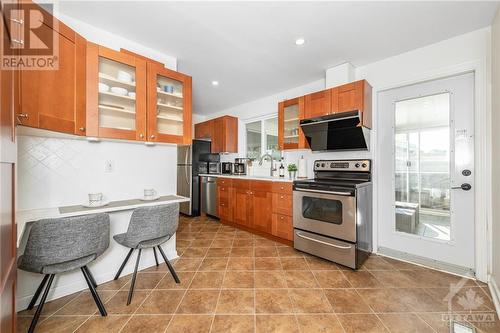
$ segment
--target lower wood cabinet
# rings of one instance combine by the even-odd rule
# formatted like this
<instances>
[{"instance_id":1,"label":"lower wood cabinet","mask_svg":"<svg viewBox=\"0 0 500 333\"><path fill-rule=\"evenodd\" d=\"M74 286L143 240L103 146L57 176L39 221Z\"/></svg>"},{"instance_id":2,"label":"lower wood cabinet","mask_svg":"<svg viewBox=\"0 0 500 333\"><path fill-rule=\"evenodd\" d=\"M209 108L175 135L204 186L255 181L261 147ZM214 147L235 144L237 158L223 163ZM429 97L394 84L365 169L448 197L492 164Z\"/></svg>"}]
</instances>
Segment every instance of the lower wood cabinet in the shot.
<instances>
[{"instance_id":1,"label":"lower wood cabinet","mask_svg":"<svg viewBox=\"0 0 500 333\"><path fill-rule=\"evenodd\" d=\"M293 240L292 197L292 183L224 178L218 178L218 206L219 216L222 221L241 226L247 229L255 230L261 234L268 234L289 241Z\"/></svg>"}]
</instances>

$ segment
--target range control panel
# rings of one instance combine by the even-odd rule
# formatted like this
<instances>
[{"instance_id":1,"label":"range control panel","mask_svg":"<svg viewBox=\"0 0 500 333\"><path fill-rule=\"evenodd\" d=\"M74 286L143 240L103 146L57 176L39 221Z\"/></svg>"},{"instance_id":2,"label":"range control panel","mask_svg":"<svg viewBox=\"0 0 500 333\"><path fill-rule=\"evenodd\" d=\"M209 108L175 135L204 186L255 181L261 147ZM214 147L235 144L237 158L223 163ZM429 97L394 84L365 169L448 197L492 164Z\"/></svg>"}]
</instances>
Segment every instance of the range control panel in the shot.
<instances>
[{"instance_id":1,"label":"range control panel","mask_svg":"<svg viewBox=\"0 0 500 333\"><path fill-rule=\"evenodd\" d=\"M371 168L371 160L318 160L314 162L314 171L344 171L348 172L353 171L366 172L370 172Z\"/></svg>"}]
</instances>

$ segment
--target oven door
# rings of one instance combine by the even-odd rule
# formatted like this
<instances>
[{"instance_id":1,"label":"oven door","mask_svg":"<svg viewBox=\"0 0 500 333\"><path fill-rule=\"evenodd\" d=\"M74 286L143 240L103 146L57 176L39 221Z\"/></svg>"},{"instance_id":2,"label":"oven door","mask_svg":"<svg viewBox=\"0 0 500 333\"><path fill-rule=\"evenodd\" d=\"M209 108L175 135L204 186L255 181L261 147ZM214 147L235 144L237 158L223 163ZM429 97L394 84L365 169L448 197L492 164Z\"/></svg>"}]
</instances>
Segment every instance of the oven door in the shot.
<instances>
[{"instance_id":1,"label":"oven door","mask_svg":"<svg viewBox=\"0 0 500 333\"><path fill-rule=\"evenodd\" d=\"M293 221L294 227L303 230L352 242L356 242L356 200L354 195L346 191L330 192L305 189L296 189L293 193Z\"/></svg>"}]
</instances>

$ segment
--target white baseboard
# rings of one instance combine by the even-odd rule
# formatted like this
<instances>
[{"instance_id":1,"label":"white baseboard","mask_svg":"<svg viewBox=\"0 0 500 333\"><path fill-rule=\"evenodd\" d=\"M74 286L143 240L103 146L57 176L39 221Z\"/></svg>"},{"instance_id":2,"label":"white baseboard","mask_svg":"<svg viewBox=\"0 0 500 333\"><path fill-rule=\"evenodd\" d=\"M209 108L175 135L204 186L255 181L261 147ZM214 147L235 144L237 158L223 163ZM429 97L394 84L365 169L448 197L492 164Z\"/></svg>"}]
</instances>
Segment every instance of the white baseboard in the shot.
<instances>
[{"instance_id":1,"label":"white baseboard","mask_svg":"<svg viewBox=\"0 0 500 333\"><path fill-rule=\"evenodd\" d=\"M500 317L500 291L496 283L494 278L490 275L488 285L496 310L498 316Z\"/></svg>"},{"instance_id":2,"label":"white baseboard","mask_svg":"<svg viewBox=\"0 0 500 333\"><path fill-rule=\"evenodd\" d=\"M53 287L49 292L47 299L48 302L80 291L87 290L88 287L81 273L81 279L72 283L58 286L58 275L56 275L53 283ZM93 275L97 283L100 284L113 280L113 279L117 271L108 271L103 273ZM18 298L16 299L16 308L18 312L26 309L34 294ZM143 270L153 266L156 264L153 258L149 257L142 257L140 263L139 270ZM171 260L178 258L177 252L176 250L170 251L166 250L166 256ZM121 276L133 273L133 265L127 265L124 269ZM159 257L160 264L164 262L161 257Z\"/></svg>"}]
</instances>

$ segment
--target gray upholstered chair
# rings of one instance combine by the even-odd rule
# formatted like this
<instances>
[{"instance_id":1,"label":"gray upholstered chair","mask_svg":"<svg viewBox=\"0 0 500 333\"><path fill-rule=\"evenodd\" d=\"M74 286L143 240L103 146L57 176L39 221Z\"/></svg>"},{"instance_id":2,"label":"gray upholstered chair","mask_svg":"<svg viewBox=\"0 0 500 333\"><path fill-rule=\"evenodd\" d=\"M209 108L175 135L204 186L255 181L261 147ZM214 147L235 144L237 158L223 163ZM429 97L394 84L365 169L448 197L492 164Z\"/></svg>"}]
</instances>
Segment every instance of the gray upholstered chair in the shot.
<instances>
[{"instance_id":1,"label":"gray upholstered chair","mask_svg":"<svg viewBox=\"0 0 500 333\"><path fill-rule=\"evenodd\" d=\"M128 296L127 305L129 305L132 299L142 249L149 248L153 248L157 267L159 265L156 252L156 248L159 250L166 264L176 283L181 283L174 269L167 258L160 245L169 240L175 233L178 226L179 204L177 203L163 205L137 208L133 211L127 232L113 236L116 242L130 249L118 271L114 279L117 280L135 248L138 249L137 257L134 271Z\"/></svg>"},{"instance_id":2,"label":"gray upholstered chair","mask_svg":"<svg viewBox=\"0 0 500 333\"><path fill-rule=\"evenodd\" d=\"M34 273L45 274L44 278L35 293L28 307L29 311L33 308L45 285L47 283L38 307L33 318L28 332L33 332L35 328L48 294L55 275L61 273L80 268L84 276L96 304L102 316L106 316L107 314L103 304L95 289L97 285L87 265L103 253L109 246L110 223L108 214L93 214L76 217L45 219L34 222L30 232L24 254L19 257L18 264L19 269Z\"/></svg>"}]
</instances>

